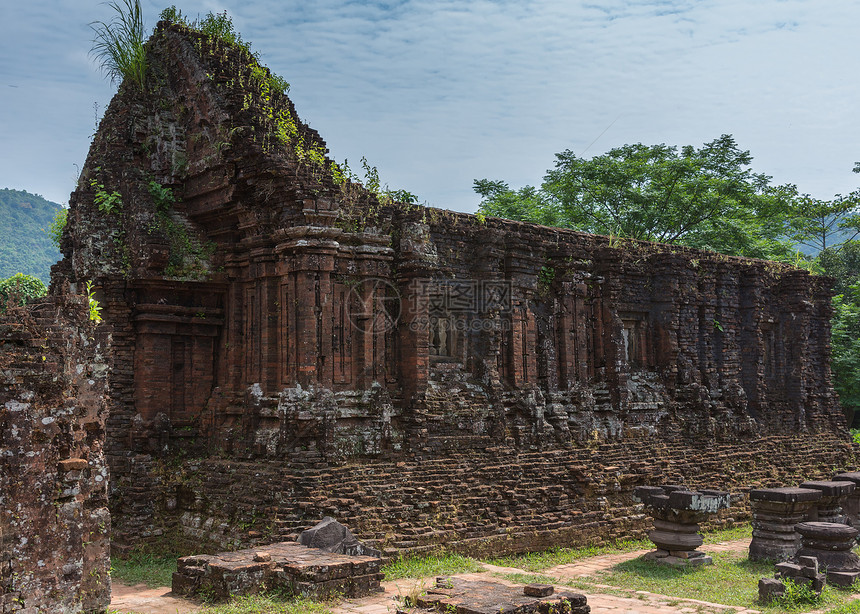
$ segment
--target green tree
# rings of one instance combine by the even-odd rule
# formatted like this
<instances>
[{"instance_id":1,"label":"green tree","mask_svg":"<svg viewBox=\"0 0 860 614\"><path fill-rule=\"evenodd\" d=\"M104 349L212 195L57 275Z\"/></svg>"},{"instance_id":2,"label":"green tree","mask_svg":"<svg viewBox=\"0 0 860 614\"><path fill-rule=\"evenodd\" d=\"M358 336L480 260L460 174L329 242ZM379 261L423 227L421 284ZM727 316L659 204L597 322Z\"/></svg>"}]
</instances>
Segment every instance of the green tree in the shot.
<instances>
[{"instance_id":1,"label":"green tree","mask_svg":"<svg viewBox=\"0 0 860 614\"><path fill-rule=\"evenodd\" d=\"M6 279L0 281L0 310L4 310L10 302L14 304L23 305L32 300L45 296L47 293L47 289L40 279L20 273L16 274Z\"/></svg>"},{"instance_id":2,"label":"green tree","mask_svg":"<svg viewBox=\"0 0 860 614\"><path fill-rule=\"evenodd\" d=\"M832 369L834 377L834 385L839 395L841 404L849 419L860 409L860 283L855 283L847 289L845 293L836 296L833 301L834 311L832 322Z\"/></svg>"},{"instance_id":3,"label":"green tree","mask_svg":"<svg viewBox=\"0 0 860 614\"><path fill-rule=\"evenodd\" d=\"M825 274L835 278L834 289L837 294L845 294L851 286L860 282L860 240L850 240L822 250L817 257L818 268Z\"/></svg>"},{"instance_id":4,"label":"green tree","mask_svg":"<svg viewBox=\"0 0 860 614\"><path fill-rule=\"evenodd\" d=\"M846 196L837 195L830 201L815 199L808 195L804 195L796 199L794 207L788 220L788 234L792 239L815 254L825 250L839 250L842 245L857 238L860 233L860 189Z\"/></svg>"},{"instance_id":5,"label":"green tree","mask_svg":"<svg viewBox=\"0 0 860 614\"><path fill-rule=\"evenodd\" d=\"M480 208L481 214L571 228L587 232L668 243L676 243L733 254L757 257L785 257L792 251L790 242L785 239L785 221L792 210L797 194L793 185L773 186L769 177L750 170L752 157L748 151L741 150L729 134L699 147L633 144L612 149L605 154L588 159L579 157L570 150L557 154L555 168L548 171L540 188L528 186L514 192L503 181L475 180L475 189L483 198Z\"/></svg>"},{"instance_id":6,"label":"green tree","mask_svg":"<svg viewBox=\"0 0 860 614\"><path fill-rule=\"evenodd\" d=\"M68 221L68 209L62 208L57 211L55 217L51 221L45 231L54 246L59 250L60 247L62 236Z\"/></svg>"}]
</instances>

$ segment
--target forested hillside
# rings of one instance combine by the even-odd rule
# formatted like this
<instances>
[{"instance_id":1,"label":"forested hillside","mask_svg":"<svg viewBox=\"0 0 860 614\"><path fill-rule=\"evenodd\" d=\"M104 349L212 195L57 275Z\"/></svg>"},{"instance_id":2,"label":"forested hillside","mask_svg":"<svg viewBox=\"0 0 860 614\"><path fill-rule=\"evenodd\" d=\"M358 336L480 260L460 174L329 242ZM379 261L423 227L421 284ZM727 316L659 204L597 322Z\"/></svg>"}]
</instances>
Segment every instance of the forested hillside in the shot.
<instances>
[{"instance_id":1,"label":"forested hillside","mask_svg":"<svg viewBox=\"0 0 860 614\"><path fill-rule=\"evenodd\" d=\"M4 188L0 190L0 279L4 279L19 272L39 278L47 285L49 283L50 267L61 258L61 254L49 237L46 231L61 206L29 192Z\"/></svg>"}]
</instances>

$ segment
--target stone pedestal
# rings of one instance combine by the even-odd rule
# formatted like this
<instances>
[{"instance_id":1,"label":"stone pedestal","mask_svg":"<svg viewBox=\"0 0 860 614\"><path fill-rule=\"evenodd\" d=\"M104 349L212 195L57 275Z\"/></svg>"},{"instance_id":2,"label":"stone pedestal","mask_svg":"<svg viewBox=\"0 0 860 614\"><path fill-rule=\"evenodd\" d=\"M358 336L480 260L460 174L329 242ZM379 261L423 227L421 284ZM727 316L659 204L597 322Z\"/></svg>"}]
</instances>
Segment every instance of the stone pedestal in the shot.
<instances>
[{"instance_id":1,"label":"stone pedestal","mask_svg":"<svg viewBox=\"0 0 860 614\"><path fill-rule=\"evenodd\" d=\"M796 488L781 488L753 489L749 495L752 514L753 538L750 545L749 556L750 560L770 560L780 562L792 559L801 547L801 535L795 531L795 525L807 519L810 510L821 497L821 491L816 489Z\"/></svg>"},{"instance_id":2,"label":"stone pedestal","mask_svg":"<svg viewBox=\"0 0 860 614\"><path fill-rule=\"evenodd\" d=\"M837 474L833 476L833 481L845 481L852 482L855 486L854 491L847 496L843 504L843 511L848 518L849 522L856 528L860 529L860 472L847 472Z\"/></svg>"},{"instance_id":3,"label":"stone pedestal","mask_svg":"<svg viewBox=\"0 0 860 614\"><path fill-rule=\"evenodd\" d=\"M821 522L804 522L796 525L796 529L802 538L802 546L798 553L798 557L814 557L818 560L819 566L826 570L827 581L832 584L847 586L853 583L860 575L860 558L851 551L859 530L845 524Z\"/></svg>"},{"instance_id":4,"label":"stone pedestal","mask_svg":"<svg viewBox=\"0 0 860 614\"><path fill-rule=\"evenodd\" d=\"M801 488L806 488L820 490L822 494L820 499L811 511L808 520L815 522L828 522L845 524L849 522L842 509L843 504L854 491L854 483L849 481L808 481L800 485Z\"/></svg>"},{"instance_id":5,"label":"stone pedestal","mask_svg":"<svg viewBox=\"0 0 860 614\"><path fill-rule=\"evenodd\" d=\"M726 492L709 490L693 491L681 486L671 486L657 487L641 486L634 490L634 499L643 503L654 520L654 529L648 535L658 548L644 557L657 562L674 566L707 565L713 562L711 557L696 549L704 542L699 532L699 524L720 509L728 508L730 504L730 495Z\"/></svg>"}]
</instances>

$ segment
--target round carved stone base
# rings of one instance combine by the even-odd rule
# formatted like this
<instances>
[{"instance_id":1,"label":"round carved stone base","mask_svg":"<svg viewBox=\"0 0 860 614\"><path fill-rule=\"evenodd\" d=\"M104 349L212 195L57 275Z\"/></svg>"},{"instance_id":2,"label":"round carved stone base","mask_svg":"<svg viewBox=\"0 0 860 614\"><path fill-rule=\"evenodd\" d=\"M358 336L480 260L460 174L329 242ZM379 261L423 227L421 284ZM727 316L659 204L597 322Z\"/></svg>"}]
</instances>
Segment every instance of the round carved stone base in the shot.
<instances>
[{"instance_id":1,"label":"round carved stone base","mask_svg":"<svg viewBox=\"0 0 860 614\"><path fill-rule=\"evenodd\" d=\"M859 531L853 527L842 524L822 522L804 522L796 525L796 529L802 538L802 546L797 556L812 556L816 558L820 566L826 569L829 578L831 573L860 572L860 558L851 551Z\"/></svg>"}]
</instances>

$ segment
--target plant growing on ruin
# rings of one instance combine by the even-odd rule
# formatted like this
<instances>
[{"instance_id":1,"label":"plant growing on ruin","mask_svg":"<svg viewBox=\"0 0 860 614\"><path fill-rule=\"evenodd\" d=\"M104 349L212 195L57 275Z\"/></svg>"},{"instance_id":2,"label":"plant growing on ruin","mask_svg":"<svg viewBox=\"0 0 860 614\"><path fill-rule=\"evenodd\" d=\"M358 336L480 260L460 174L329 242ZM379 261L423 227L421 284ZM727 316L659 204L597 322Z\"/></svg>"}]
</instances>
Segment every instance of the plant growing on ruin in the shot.
<instances>
[{"instance_id":1,"label":"plant growing on ruin","mask_svg":"<svg viewBox=\"0 0 860 614\"><path fill-rule=\"evenodd\" d=\"M54 245L59 249L62 236L63 233L67 224L68 216L68 209L64 208L60 208L57 212L53 220L50 222L48 227L45 231L48 235Z\"/></svg>"},{"instance_id":2,"label":"plant growing on ruin","mask_svg":"<svg viewBox=\"0 0 860 614\"><path fill-rule=\"evenodd\" d=\"M170 23L189 25L180 9L179 11L175 5L171 5L171 6L162 10L159 17L160 21L166 21Z\"/></svg>"},{"instance_id":3,"label":"plant growing on ruin","mask_svg":"<svg viewBox=\"0 0 860 614\"><path fill-rule=\"evenodd\" d=\"M17 272L16 274L4 280L0 281L0 312L5 311L7 305L23 305L37 298L44 297L47 293L47 289L41 280L35 277Z\"/></svg>"},{"instance_id":4,"label":"plant growing on ruin","mask_svg":"<svg viewBox=\"0 0 860 614\"><path fill-rule=\"evenodd\" d=\"M95 34L90 52L99 62L101 68L115 84L125 79L141 90L145 90L145 77L147 68L146 51L144 45L146 37L140 0L122 0L122 2L111 1L107 4L116 14L110 22L96 21L89 24Z\"/></svg>"},{"instance_id":5,"label":"plant growing on ruin","mask_svg":"<svg viewBox=\"0 0 860 614\"><path fill-rule=\"evenodd\" d=\"M210 37L217 38L230 45L238 44L247 48L247 44L243 42L241 36L235 29L232 22L232 18L224 11L217 13L209 12L200 22L198 28L200 32Z\"/></svg>"},{"instance_id":6,"label":"plant growing on ruin","mask_svg":"<svg viewBox=\"0 0 860 614\"><path fill-rule=\"evenodd\" d=\"M94 179L89 182L91 186L95 191L94 198L94 202L98 207L99 211L109 214L120 211L122 204L121 194L117 191L108 191L103 184Z\"/></svg>"},{"instance_id":7,"label":"plant growing on ruin","mask_svg":"<svg viewBox=\"0 0 860 614\"><path fill-rule=\"evenodd\" d=\"M538 285L544 288L547 289L552 285L556 275L556 272L554 268L550 266L541 266L538 276Z\"/></svg>"},{"instance_id":8,"label":"plant growing on ruin","mask_svg":"<svg viewBox=\"0 0 860 614\"><path fill-rule=\"evenodd\" d=\"M86 281L86 294L88 301L89 319L96 324L100 323L102 320L101 312L102 308L99 302L95 297L95 292L92 281Z\"/></svg>"},{"instance_id":9,"label":"plant growing on ruin","mask_svg":"<svg viewBox=\"0 0 860 614\"><path fill-rule=\"evenodd\" d=\"M153 180L148 183L148 189L151 196L156 207L157 211L165 213L170 209L175 202L175 197L171 188L164 186Z\"/></svg>"}]
</instances>

